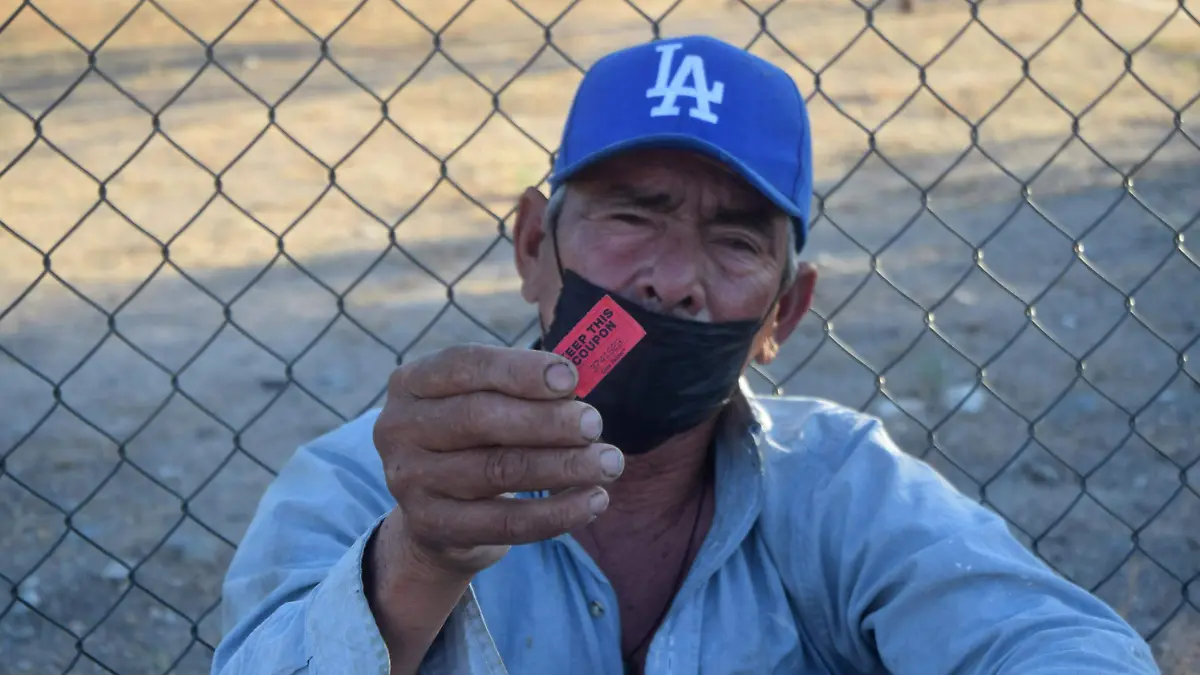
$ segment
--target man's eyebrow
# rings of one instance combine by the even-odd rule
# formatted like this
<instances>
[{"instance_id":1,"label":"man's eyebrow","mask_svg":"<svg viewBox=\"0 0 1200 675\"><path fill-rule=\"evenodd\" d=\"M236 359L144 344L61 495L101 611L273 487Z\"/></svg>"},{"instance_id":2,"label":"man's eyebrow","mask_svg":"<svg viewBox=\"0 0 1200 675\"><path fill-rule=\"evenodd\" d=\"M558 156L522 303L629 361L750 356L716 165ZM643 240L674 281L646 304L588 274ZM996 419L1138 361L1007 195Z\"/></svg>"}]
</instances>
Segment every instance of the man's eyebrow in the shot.
<instances>
[{"instance_id":1,"label":"man's eyebrow","mask_svg":"<svg viewBox=\"0 0 1200 675\"><path fill-rule=\"evenodd\" d=\"M769 235L772 230L772 211L764 206L754 207L719 207L710 220L710 224L734 225Z\"/></svg>"},{"instance_id":2,"label":"man's eyebrow","mask_svg":"<svg viewBox=\"0 0 1200 675\"><path fill-rule=\"evenodd\" d=\"M680 200L667 192L655 191L649 191L627 184L618 183L607 186L607 194L602 200L620 205L632 206L662 213L670 212L678 208Z\"/></svg>"}]
</instances>

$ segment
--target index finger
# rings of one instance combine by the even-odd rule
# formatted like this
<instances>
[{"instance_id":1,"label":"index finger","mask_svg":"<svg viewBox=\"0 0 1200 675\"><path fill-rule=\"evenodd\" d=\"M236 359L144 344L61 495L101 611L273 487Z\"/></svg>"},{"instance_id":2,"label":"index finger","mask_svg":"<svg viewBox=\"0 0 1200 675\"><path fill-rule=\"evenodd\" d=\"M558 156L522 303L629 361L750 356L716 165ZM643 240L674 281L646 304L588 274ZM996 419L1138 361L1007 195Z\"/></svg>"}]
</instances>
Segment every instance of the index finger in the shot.
<instances>
[{"instance_id":1,"label":"index finger","mask_svg":"<svg viewBox=\"0 0 1200 675\"><path fill-rule=\"evenodd\" d=\"M483 391L497 392L513 397L534 400L561 399L573 393L578 377L577 371L567 359L549 352L531 349L499 347L475 344L467 344L449 347L438 352L421 358L397 370L393 385L401 387L405 394L418 398L443 398Z\"/></svg>"}]
</instances>

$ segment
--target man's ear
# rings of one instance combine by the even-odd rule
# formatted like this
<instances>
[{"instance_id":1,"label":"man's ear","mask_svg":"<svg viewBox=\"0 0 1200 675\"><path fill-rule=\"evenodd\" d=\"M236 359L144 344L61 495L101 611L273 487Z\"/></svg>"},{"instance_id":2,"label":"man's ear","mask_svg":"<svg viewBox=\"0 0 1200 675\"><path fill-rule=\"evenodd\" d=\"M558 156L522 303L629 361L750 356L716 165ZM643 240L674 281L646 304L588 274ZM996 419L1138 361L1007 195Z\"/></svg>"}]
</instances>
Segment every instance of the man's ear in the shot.
<instances>
[{"instance_id":1,"label":"man's ear","mask_svg":"<svg viewBox=\"0 0 1200 675\"><path fill-rule=\"evenodd\" d=\"M789 286L781 296L774 314L774 321L764 328L765 335L761 342L755 358L760 364L765 365L771 362L778 354L780 345L787 340L799 322L811 307L817 279L817 271L810 263L799 263L795 277Z\"/></svg>"},{"instance_id":2,"label":"man's ear","mask_svg":"<svg viewBox=\"0 0 1200 675\"><path fill-rule=\"evenodd\" d=\"M542 247L548 243L544 222L547 200L536 188L529 187L522 194L518 201L517 210L512 232L516 269L521 278L521 295L527 302L536 303L540 281L540 257L545 254Z\"/></svg>"}]
</instances>

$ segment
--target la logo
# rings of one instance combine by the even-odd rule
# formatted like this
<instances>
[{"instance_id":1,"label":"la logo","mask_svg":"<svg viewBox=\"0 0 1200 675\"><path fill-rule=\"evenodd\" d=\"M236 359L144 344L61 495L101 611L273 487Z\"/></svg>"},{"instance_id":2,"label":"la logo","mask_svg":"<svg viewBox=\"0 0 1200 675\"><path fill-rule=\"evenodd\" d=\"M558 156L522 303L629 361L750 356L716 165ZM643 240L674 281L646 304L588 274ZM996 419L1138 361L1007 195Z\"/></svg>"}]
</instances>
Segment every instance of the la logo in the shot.
<instances>
[{"instance_id":1,"label":"la logo","mask_svg":"<svg viewBox=\"0 0 1200 675\"><path fill-rule=\"evenodd\" d=\"M723 82L713 82L710 89L707 79L703 59L695 54L685 55L672 76L672 69L675 53L683 45L676 43L658 45L656 49L660 56L655 86L647 90L647 98L661 98L660 102L650 110L651 117L678 116L682 110L677 106L677 100L681 97L693 98L694 106L687 111L690 117L716 124L719 117L713 113L711 106L722 102L724 87Z\"/></svg>"}]
</instances>

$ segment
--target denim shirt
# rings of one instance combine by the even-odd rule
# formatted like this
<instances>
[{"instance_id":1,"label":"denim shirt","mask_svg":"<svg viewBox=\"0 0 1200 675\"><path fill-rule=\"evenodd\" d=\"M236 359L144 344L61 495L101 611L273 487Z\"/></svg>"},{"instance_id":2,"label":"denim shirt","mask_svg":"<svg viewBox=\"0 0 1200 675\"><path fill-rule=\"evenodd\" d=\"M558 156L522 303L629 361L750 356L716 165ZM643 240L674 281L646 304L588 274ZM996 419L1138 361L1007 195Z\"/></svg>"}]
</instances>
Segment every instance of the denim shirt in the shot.
<instances>
[{"instance_id":1,"label":"denim shirt","mask_svg":"<svg viewBox=\"0 0 1200 675\"><path fill-rule=\"evenodd\" d=\"M1137 675L1159 673L1145 641L1102 601L1058 576L1012 537L1001 518L958 492L928 465L900 451L876 419L821 400L796 397L752 397L744 383L717 431L714 520L691 569L648 648L646 675L895 673L899 674ZM390 673L388 653L364 595L362 565L365 542L394 506L372 438L375 410L298 449L265 494L228 571L223 590L224 638L214 654L213 675ZM538 674L608 675L622 673L618 601L604 574L570 535L512 548L501 561L476 576L439 634L420 668L425 675Z\"/></svg>"}]
</instances>

